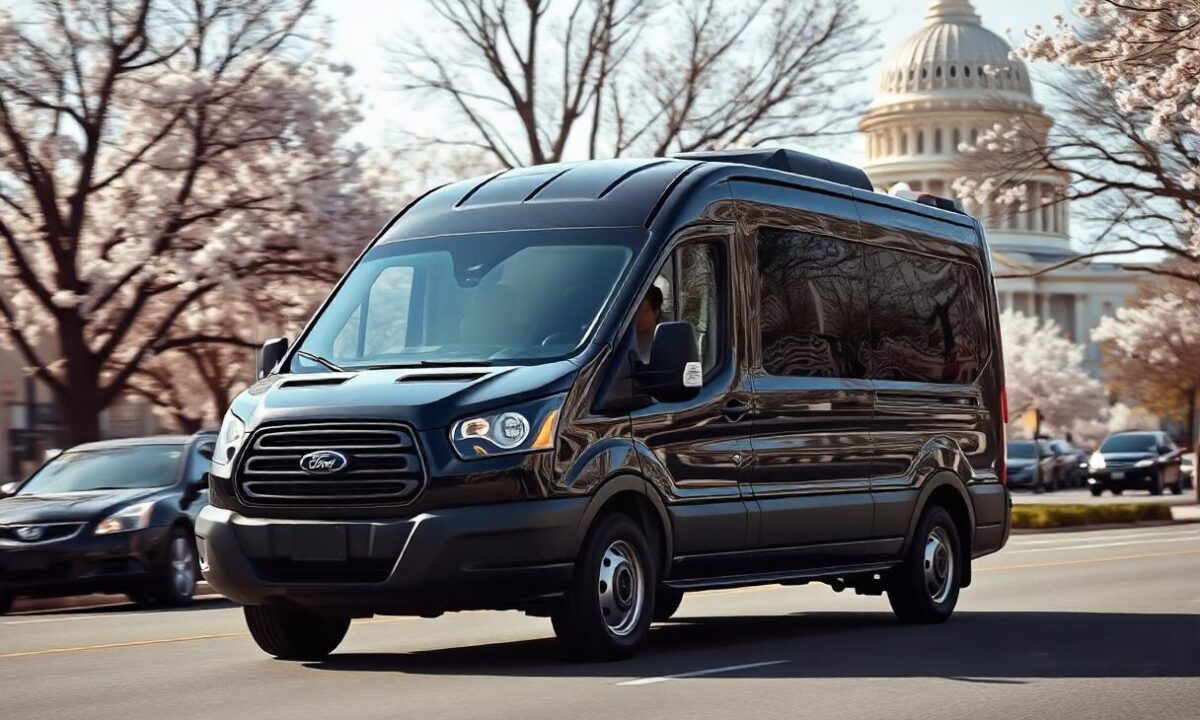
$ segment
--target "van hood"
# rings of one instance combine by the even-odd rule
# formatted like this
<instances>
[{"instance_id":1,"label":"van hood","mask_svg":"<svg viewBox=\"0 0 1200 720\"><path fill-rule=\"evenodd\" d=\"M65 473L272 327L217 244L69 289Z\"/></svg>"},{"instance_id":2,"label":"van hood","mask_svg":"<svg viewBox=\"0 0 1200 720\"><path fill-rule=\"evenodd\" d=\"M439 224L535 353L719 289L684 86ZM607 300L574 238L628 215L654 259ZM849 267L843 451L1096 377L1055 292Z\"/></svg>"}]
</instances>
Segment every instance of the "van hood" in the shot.
<instances>
[{"instance_id":1,"label":"van hood","mask_svg":"<svg viewBox=\"0 0 1200 720\"><path fill-rule=\"evenodd\" d=\"M420 430L446 427L466 415L492 410L569 390L579 369L572 361L563 360L533 366L483 367L389 368L347 372L286 374L266 378L247 389L234 400L230 409L251 428L276 421L321 420L380 420L405 422Z\"/></svg>"},{"instance_id":2,"label":"van hood","mask_svg":"<svg viewBox=\"0 0 1200 720\"><path fill-rule=\"evenodd\" d=\"M165 488L134 488L118 490L101 490L60 493L17 495L0 500L0 525L15 525L60 522L86 522L94 519L98 520L128 505L160 494Z\"/></svg>"}]
</instances>

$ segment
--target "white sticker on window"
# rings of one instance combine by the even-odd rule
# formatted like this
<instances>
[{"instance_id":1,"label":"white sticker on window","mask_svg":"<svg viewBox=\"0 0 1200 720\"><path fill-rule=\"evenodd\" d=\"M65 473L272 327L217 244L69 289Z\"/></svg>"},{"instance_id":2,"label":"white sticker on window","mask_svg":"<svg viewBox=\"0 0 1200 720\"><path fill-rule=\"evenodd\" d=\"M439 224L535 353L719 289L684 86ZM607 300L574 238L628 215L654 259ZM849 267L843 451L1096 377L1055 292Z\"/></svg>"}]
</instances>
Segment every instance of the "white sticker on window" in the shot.
<instances>
[{"instance_id":1,"label":"white sticker on window","mask_svg":"<svg viewBox=\"0 0 1200 720\"><path fill-rule=\"evenodd\" d=\"M702 386L702 379L703 377L702 366L700 362L687 362L683 374L683 383L684 387L693 388L697 388Z\"/></svg>"}]
</instances>

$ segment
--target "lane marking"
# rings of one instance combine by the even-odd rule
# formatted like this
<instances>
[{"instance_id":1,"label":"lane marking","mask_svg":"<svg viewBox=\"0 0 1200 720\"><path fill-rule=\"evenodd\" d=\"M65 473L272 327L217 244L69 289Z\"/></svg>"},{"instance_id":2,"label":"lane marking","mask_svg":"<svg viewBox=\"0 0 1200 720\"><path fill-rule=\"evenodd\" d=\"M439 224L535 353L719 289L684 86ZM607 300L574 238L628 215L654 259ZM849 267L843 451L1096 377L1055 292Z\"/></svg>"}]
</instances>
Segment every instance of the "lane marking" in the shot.
<instances>
[{"instance_id":1,"label":"lane marking","mask_svg":"<svg viewBox=\"0 0 1200 720\"><path fill-rule=\"evenodd\" d=\"M249 637L250 633L246 631L235 632L133 641L126 641L80 646L23 651L0 654L0 659L4 659L35 656L137 647L165 644L238 637ZM416 618L404 616L405 617L392 617L376 618L354 621L352 625L366 625L415 620Z\"/></svg>"},{"instance_id":2,"label":"lane marking","mask_svg":"<svg viewBox=\"0 0 1200 720\"><path fill-rule=\"evenodd\" d=\"M1200 550L1182 550L1157 553L1150 553L1072 560L989 567L980 567L974 568L974 572L988 572L1043 568L1069 565L1102 563L1106 562L1150 558L1186 555L1200 555Z\"/></svg>"},{"instance_id":3,"label":"lane marking","mask_svg":"<svg viewBox=\"0 0 1200 720\"><path fill-rule=\"evenodd\" d=\"M1075 542L1090 542L1099 541L1136 539L1155 537L1168 537L1191 536L1199 534L1194 526L1184 526L1172 531L1163 531L1159 530L1143 532L1139 532L1133 529L1115 534L1092 534L1096 531L1073 532L1057 534L1052 538L1032 538L1028 536L1018 536L1010 538L1008 547L1032 545L1052 545L1069 544Z\"/></svg>"},{"instance_id":4,"label":"lane marking","mask_svg":"<svg viewBox=\"0 0 1200 720\"><path fill-rule=\"evenodd\" d=\"M1005 554L1045 552L1056 552L1126 546L1144 544L1162 544L1186 542L1196 542L1200 539L1200 535L1173 538L1137 539L1110 542L1031 548L1006 550Z\"/></svg>"},{"instance_id":5,"label":"lane marking","mask_svg":"<svg viewBox=\"0 0 1200 720\"><path fill-rule=\"evenodd\" d=\"M772 666L789 663L791 660L774 660L721 667L667 675L630 680L614 683L619 686L640 686L667 682L671 680L706 676L762 667Z\"/></svg>"}]
</instances>

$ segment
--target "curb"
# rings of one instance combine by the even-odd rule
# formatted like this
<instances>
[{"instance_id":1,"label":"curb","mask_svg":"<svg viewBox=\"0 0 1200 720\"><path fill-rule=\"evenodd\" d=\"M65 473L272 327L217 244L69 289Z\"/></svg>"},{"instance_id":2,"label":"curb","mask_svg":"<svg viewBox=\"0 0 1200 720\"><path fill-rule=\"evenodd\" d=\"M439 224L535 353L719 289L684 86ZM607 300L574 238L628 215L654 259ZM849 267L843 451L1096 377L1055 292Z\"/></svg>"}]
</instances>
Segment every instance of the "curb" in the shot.
<instances>
[{"instance_id":1,"label":"curb","mask_svg":"<svg viewBox=\"0 0 1200 720\"><path fill-rule=\"evenodd\" d=\"M1146 521L1130 523L1110 523L1038 529L1034 528L1012 529L1011 535L1027 535L1057 533L1064 533L1129 529L1182 526L1200 524L1200 519L1189 519L1180 520Z\"/></svg>"},{"instance_id":2,"label":"curb","mask_svg":"<svg viewBox=\"0 0 1200 720\"><path fill-rule=\"evenodd\" d=\"M46 598L18 598L7 615L63 610L70 610L103 607L112 607L134 604L126 596L119 594L95 594L89 595ZM207 584L202 582L198 584L193 600L206 600L220 598Z\"/></svg>"}]
</instances>

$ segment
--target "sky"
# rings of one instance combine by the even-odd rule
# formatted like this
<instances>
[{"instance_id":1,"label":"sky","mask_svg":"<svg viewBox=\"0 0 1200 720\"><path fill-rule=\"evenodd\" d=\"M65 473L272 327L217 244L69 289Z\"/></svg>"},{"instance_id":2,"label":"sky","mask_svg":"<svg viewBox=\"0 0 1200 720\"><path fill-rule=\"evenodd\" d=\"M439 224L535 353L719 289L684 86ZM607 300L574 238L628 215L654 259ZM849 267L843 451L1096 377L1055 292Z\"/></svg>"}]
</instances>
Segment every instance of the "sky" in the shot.
<instances>
[{"instance_id":1,"label":"sky","mask_svg":"<svg viewBox=\"0 0 1200 720\"><path fill-rule=\"evenodd\" d=\"M333 20L333 59L353 66L356 72L350 80L363 95L366 105L364 121L355 134L357 140L370 147L382 147L400 126L430 127L442 120L442 116L422 108L419 100L396 89L387 72L388 57L384 44L402 34L428 32L431 28L424 0L321 0L321 10ZM1073 0L973 0L985 25L997 33L1017 40L1025 30L1037 24L1048 26L1056 12L1069 16ZM884 48L878 53L881 62L888 52L919 27L929 0L860 0L865 12L880 21L878 43ZM821 152L839 160L857 165L863 158L862 139L853 136ZM873 70L855 91L866 97L873 95L878 72Z\"/></svg>"}]
</instances>

